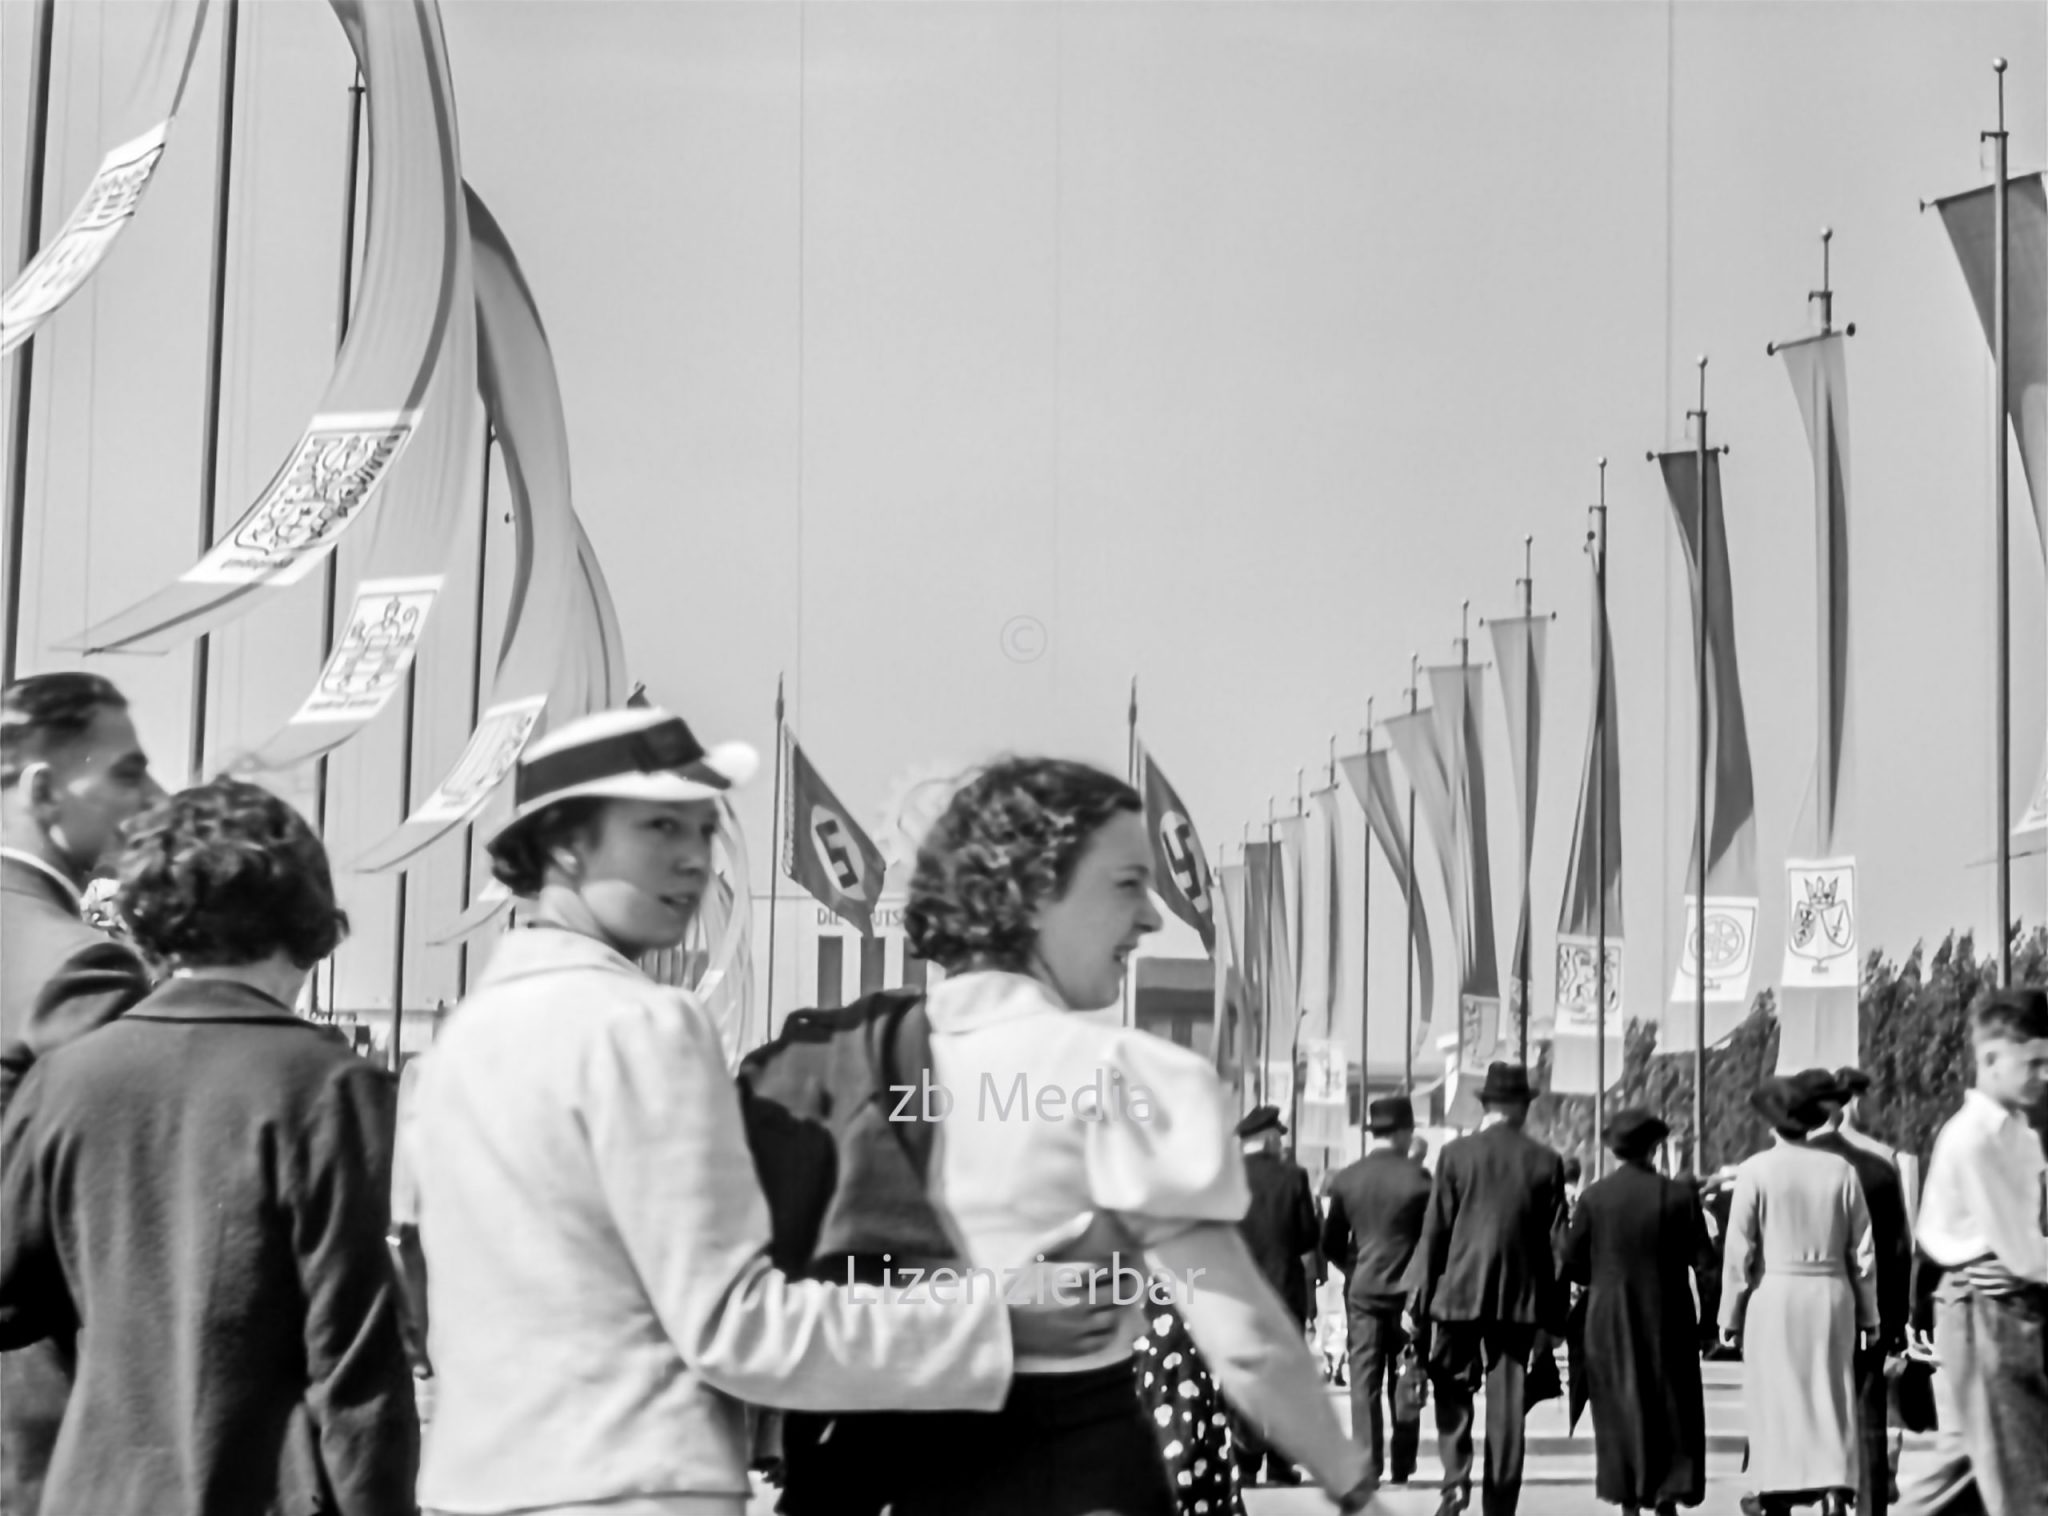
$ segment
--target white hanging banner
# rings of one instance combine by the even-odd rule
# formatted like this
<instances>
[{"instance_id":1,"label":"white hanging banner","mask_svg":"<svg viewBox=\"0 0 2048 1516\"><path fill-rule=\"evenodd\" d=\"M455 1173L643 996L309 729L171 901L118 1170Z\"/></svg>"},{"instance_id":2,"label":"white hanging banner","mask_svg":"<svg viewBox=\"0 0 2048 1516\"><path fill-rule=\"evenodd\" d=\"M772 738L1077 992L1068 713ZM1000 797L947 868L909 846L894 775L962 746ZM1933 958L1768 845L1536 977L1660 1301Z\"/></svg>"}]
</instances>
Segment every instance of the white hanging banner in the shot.
<instances>
[{"instance_id":1,"label":"white hanging banner","mask_svg":"<svg viewBox=\"0 0 2048 1516\"><path fill-rule=\"evenodd\" d=\"M333 722L363 723L375 716L399 689L416 656L431 607L444 579L437 576L367 581L360 584L347 621L316 687L289 723L294 726Z\"/></svg>"},{"instance_id":2,"label":"white hanging banner","mask_svg":"<svg viewBox=\"0 0 2048 1516\"><path fill-rule=\"evenodd\" d=\"M369 415L323 415L313 418L291 457L244 519L180 579L190 584L291 584L306 576L326 555L369 502L418 426L421 412L415 411Z\"/></svg>"},{"instance_id":3,"label":"white hanging banner","mask_svg":"<svg viewBox=\"0 0 2048 1516\"><path fill-rule=\"evenodd\" d=\"M1755 897L1710 896L1706 897L1706 1000L1710 1003L1746 1003L1754 961L1759 902ZM1684 1002L1697 994L1700 930L1697 895L1685 896L1683 949L1672 990L1672 1002Z\"/></svg>"},{"instance_id":4,"label":"white hanging banner","mask_svg":"<svg viewBox=\"0 0 2048 1516\"><path fill-rule=\"evenodd\" d=\"M1857 948L1856 905L1856 866L1853 857L1827 860L1787 860L1787 920L1782 984L1786 988L1857 988L1860 984L1860 960Z\"/></svg>"},{"instance_id":5,"label":"white hanging banner","mask_svg":"<svg viewBox=\"0 0 2048 1516\"><path fill-rule=\"evenodd\" d=\"M1458 1041L1458 1066L1462 1072L1484 1074L1496 1055L1500 1043L1501 999L1497 996L1462 995L1460 999L1460 1023Z\"/></svg>"},{"instance_id":6,"label":"white hanging banner","mask_svg":"<svg viewBox=\"0 0 2048 1516\"><path fill-rule=\"evenodd\" d=\"M2048 760L2044 760L2044 765L2040 783L2026 812L2014 830L2016 837L2036 831L2048 829Z\"/></svg>"},{"instance_id":7,"label":"white hanging banner","mask_svg":"<svg viewBox=\"0 0 2048 1516\"><path fill-rule=\"evenodd\" d=\"M1598 943L1594 937L1562 936L1558 939L1556 981L1556 1029L1559 1035L1595 1036L1599 1025L1597 1002L1600 986L1597 969ZM1606 977L1607 1025L1611 1035L1621 1029L1623 942L1611 936L1606 943Z\"/></svg>"},{"instance_id":8,"label":"white hanging banner","mask_svg":"<svg viewBox=\"0 0 2048 1516\"><path fill-rule=\"evenodd\" d=\"M506 702L486 710L453 769L414 814L411 821L460 823L468 818L510 774L546 705L545 695Z\"/></svg>"},{"instance_id":9,"label":"white hanging banner","mask_svg":"<svg viewBox=\"0 0 2048 1516\"><path fill-rule=\"evenodd\" d=\"M1348 1125L1347 1061L1342 1044L1336 1040L1304 1038L1300 1044L1303 1069L1298 1144L1334 1148L1343 1146Z\"/></svg>"},{"instance_id":10,"label":"white hanging banner","mask_svg":"<svg viewBox=\"0 0 2048 1516\"><path fill-rule=\"evenodd\" d=\"M170 122L166 120L109 152L56 238L41 250L0 302L0 355L12 350L84 283L104 259L128 220L133 216L163 154Z\"/></svg>"}]
</instances>

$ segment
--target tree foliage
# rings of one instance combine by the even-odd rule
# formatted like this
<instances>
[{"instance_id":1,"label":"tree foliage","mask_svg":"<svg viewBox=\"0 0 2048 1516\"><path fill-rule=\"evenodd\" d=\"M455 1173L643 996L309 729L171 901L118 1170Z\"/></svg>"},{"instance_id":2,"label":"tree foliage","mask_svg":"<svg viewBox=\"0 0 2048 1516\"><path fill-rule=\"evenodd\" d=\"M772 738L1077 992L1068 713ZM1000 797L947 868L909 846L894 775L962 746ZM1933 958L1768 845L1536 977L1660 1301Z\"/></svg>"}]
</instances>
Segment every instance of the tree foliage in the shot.
<instances>
[{"instance_id":1,"label":"tree foliage","mask_svg":"<svg viewBox=\"0 0 2048 1516\"><path fill-rule=\"evenodd\" d=\"M1898 964L1873 951L1866 964L1860 998L1859 1064L1874 1080L1861 1112L1865 1128L1925 1163L1941 1125L1957 1108L1970 1077L1967 1014L1979 997L1995 987L1997 962L1978 958L1970 933L1950 933L1929 958L1919 944ZM1739 1161L1768 1144L1770 1131L1750 1106L1750 1094L1777 1068L1778 1032L1774 992L1766 988L1729 1039L1706 1054L1706 1171ZM1671 1152L1688 1156L1692 1152L1694 1059L1690 1054L1658 1055L1655 1024L1638 1020L1626 1028L1621 1074L1607 1096L1609 1110L1636 1104L1657 1112L1672 1129ZM1590 1165L1597 1151L1592 1097L1543 1094L1530 1110L1529 1133ZM2015 944L2014 980L2019 984L2048 984L2048 927L2022 936ZM1532 1076L1539 1089L1548 1087L1550 1048L1544 1045Z\"/></svg>"}]
</instances>

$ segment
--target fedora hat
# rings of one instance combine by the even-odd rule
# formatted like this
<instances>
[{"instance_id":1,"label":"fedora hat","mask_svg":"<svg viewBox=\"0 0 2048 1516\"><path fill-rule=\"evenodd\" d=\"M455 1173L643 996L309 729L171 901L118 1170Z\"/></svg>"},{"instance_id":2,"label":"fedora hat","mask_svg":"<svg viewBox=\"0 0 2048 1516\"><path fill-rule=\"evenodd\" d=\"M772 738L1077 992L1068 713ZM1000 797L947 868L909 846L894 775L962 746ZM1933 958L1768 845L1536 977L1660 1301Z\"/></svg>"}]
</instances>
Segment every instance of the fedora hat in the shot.
<instances>
[{"instance_id":1,"label":"fedora hat","mask_svg":"<svg viewBox=\"0 0 2048 1516\"><path fill-rule=\"evenodd\" d=\"M488 841L494 847L532 817L557 802L579 797L683 803L717 798L745 784L759 768L758 753L746 743L730 742L706 749L678 716L651 705L598 712L572 721L527 747L514 770L514 814Z\"/></svg>"},{"instance_id":2,"label":"fedora hat","mask_svg":"<svg viewBox=\"0 0 2048 1516\"><path fill-rule=\"evenodd\" d=\"M1266 1104L1255 1108L1236 1125L1236 1136L1241 1139L1261 1134L1268 1130L1276 1130L1284 1134L1287 1130L1277 1106Z\"/></svg>"},{"instance_id":3,"label":"fedora hat","mask_svg":"<svg viewBox=\"0 0 2048 1516\"><path fill-rule=\"evenodd\" d=\"M1778 1131L1802 1136L1821 1126L1827 1119L1826 1103L1835 1090L1834 1076L1824 1071L1808 1071L1797 1075L1776 1077L1765 1081L1751 1096L1752 1106Z\"/></svg>"},{"instance_id":4,"label":"fedora hat","mask_svg":"<svg viewBox=\"0 0 2048 1516\"><path fill-rule=\"evenodd\" d=\"M1629 1107L1616 1112L1607 1122L1601 1137L1609 1150L1624 1158L1642 1157L1651 1152L1669 1136L1669 1126L1653 1113L1641 1107Z\"/></svg>"},{"instance_id":5,"label":"fedora hat","mask_svg":"<svg viewBox=\"0 0 2048 1516\"><path fill-rule=\"evenodd\" d=\"M1527 1103L1534 1099L1526 1067L1513 1063L1495 1062L1489 1066L1478 1097L1481 1105Z\"/></svg>"},{"instance_id":6,"label":"fedora hat","mask_svg":"<svg viewBox=\"0 0 2048 1516\"><path fill-rule=\"evenodd\" d=\"M1406 1095L1395 1095L1371 1101L1368 1107L1368 1130L1374 1135L1385 1135L1404 1130L1412 1130L1416 1124L1412 1103Z\"/></svg>"}]
</instances>

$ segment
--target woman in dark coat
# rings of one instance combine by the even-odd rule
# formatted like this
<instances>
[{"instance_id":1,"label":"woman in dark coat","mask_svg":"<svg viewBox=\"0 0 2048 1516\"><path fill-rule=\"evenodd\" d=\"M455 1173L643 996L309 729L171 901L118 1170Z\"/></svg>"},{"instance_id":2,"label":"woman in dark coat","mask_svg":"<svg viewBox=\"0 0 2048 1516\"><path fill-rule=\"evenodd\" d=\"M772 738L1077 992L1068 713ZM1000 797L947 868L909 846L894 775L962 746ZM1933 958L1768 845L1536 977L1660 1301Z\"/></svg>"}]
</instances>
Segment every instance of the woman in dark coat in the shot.
<instances>
[{"instance_id":1,"label":"woman in dark coat","mask_svg":"<svg viewBox=\"0 0 2048 1516\"><path fill-rule=\"evenodd\" d=\"M1695 1309L1688 1279L1707 1243L1698 1201L1691 1186L1659 1176L1651 1166L1651 1156L1669 1133L1664 1123L1643 1109L1616 1112L1603 1135L1621 1167L1584 1190L1570 1228L1566 1264L1570 1278L1586 1287L1583 1361L1589 1386L1596 1438L1596 1495L1635 1516L1646 1506L1666 1516L1680 1506L1699 1506L1705 1495L1705 1428Z\"/></svg>"}]
</instances>

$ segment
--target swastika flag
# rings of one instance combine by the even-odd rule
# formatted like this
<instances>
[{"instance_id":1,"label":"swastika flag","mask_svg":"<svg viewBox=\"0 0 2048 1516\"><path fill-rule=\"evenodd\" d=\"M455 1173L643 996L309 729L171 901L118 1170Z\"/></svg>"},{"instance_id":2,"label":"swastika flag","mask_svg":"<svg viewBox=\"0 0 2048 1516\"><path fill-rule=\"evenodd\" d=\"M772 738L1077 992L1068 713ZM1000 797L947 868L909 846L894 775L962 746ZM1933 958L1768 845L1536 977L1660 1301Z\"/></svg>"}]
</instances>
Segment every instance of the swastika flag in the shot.
<instances>
[{"instance_id":1,"label":"swastika flag","mask_svg":"<svg viewBox=\"0 0 2048 1516\"><path fill-rule=\"evenodd\" d=\"M886 864L877 847L819 776L792 734L786 734L787 777L784 802L781 866L787 877L811 894L819 903L867 935L874 936L872 914L883 888Z\"/></svg>"},{"instance_id":2,"label":"swastika flag","mask_svg":"<svg viewBox=\"0 0 2048 1516\"><path fill-rule=\"evenodd\" d=\"M1154 888L1170 910L1199 934L1206 950L1215 952L1215 916L1214 885L1201 844L1185 805L1142 746L1137 753L1141 791L1145 801L1147 829L1154 857Z\"/></svg>"}]
</instances>

